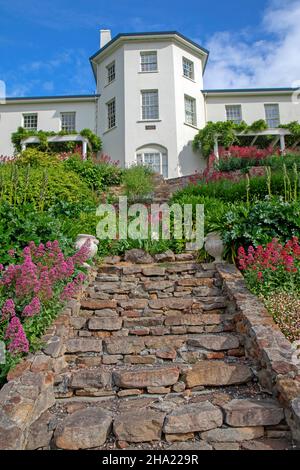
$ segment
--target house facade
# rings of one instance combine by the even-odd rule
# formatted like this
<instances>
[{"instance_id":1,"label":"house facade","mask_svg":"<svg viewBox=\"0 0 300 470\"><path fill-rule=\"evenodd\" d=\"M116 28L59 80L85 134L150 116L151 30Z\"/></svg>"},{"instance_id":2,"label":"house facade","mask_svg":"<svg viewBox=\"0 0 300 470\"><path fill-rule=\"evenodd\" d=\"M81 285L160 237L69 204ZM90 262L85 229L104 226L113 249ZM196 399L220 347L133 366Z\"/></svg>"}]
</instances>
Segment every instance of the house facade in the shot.
<instances>
[{"instance_id":1,"label":"house facade","mask_svg":"<svg viewBox=\"0 0 300 470\"><path fill-rule=\"evenodd\" d=\"M192 142L195 135L208 121L231 120L237 122L244 120L249 124L259 119L265 119L270 128L293 121L300 121L300 106L295 99L295 90L291 88L240 90L203 90L203 78L209 54L207 50L177 32L119 34L112 39L109 30L100 30L100 48L90 59L96 83L96 91L94 95L23 98L7 98L5 103L0 105L0 155L12 155L11 133L20 126L30 129L58 131L62 130L71 131L89 128L102 138L104 153L110 155L113 160L118 160L123 167L138 162L145 163L167 178L189 175L204 168L205 161L200 154L193 151Z\"/></svg>"}]
</instances>

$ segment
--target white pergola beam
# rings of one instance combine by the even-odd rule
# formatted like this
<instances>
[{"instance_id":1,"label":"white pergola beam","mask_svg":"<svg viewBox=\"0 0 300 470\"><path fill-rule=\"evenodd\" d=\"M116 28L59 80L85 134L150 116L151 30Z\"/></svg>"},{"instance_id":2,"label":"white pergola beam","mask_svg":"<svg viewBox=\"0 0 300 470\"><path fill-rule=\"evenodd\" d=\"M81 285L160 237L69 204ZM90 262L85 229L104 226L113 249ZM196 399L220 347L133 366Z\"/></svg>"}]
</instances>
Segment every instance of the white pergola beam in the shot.
<instances>
[{"instance_id":1,"label":"white pergola beam","mask_svg":"<svg viewBox=\"0 0 300 470\"><path fill-rule=\"evenodd\" d=\"M61 135L49 136L47 138L47 142L50 143L73 142L80 142L82 143L83 155L83 159L87 159L87 152L88 146L91 150L91 146L89 140L79 134L69 134L71 135L67 135L59 136ZM22 151L26 150L27 145L33 143L40 143L40 141L39 137L35 136L31 136L21 141L21 147Z\"/></svg>"}]
</instances>

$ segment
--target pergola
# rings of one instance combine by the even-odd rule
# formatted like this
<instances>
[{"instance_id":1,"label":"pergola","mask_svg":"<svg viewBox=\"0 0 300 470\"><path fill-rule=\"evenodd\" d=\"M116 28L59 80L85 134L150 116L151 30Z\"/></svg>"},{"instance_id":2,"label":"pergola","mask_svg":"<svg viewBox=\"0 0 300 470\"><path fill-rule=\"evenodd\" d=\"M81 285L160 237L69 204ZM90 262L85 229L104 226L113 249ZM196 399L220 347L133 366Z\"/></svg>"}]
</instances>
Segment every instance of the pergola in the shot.
<instances>
[{"instance_id":1,"label":"pergola","mask_svg":"<svg viewBox=\"0 0 300 470\"><path fill-rule=\"evenodd\" d=\"M81 143L82 143L82 149L83 159L87 159L87 152L88 146L91 150L91 146L89 140L79 134L72 134L68 135L62 135L48 136L47 138L47 142L50 143L76 142ZM36 144L40 143L40 141L39 137L35 136L31 136L21 141L21 147L22 151L26 150L27 145L29 144L36 143Z\"/></svg>"},{"instance_id":2,"label":"pergola","mask_svg":"<svg viewBox=\"0 0 300 470\"><path fill-rule=\"evenodd\" d=\"M285 136L292 134L288 129L280 128L275 128L273 129L269 129L255 132L247 131L239 133L236 133L236 136L246 136L244 137L252 136L253 138L251 145L254 145L256 141L259 136L266 136L273 135L274 139L272 143L273 146L277 145L278 142L280 142L280 146L281 154L285 156L285 151L286 147L285 142ZM214 146L214 154L217 160L219 160L219 145L218 143L219 135L215 135ZM292 146L295 147L300 143L300 139Z\"/></svg>"}]
</instances>

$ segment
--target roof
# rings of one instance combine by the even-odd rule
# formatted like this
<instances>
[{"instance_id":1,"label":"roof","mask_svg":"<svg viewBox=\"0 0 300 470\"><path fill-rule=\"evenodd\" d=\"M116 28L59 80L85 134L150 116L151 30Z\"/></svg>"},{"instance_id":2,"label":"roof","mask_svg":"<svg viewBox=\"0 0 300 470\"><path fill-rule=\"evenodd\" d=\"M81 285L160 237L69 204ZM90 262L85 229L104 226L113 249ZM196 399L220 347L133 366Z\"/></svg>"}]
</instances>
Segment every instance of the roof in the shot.
<instances>
[{"instance_id":1,"label":"roof","mask_svg":"<svg viewBox=\"0 0 300 470\"><path fill-rule=\"evenodd\" d=\"M292 93L300 88L296 88L282 87L280 88L256 88L234 89L207 89L203 90L203 93L208 94L258 94L258 93L262 94L267 93L265 94L284 93Z\"/></svg>"},{"instance_id":2,"label":"roof","mask_svg":"<svg viewBox=\"0 0 300 470\"><path fill-rule=\"evenodd\" d=\"M94 54L90 58L90 60L95 78L96 78L95 71L93 64L93 60L114 44L119 40L129 38L153 36L177 36L182 40L187 42L193 47L198 49L202 54L206 55L206 58L203 72L204 72L208 59L209 51L180 33L176 31L161 31L157 32L142 32L124 33L120 33L114 37L106 44Z\"/></svg>"},{"instance_id":3,"label":"roof","mask_svg":"<svg viewBox=\"0 0 300 470\"><path fill-rule=\"evenodd\" d=\"M100 96L101 95L95 94L87 94L83 95L66 95L48 96L44 96L22 97L7 97L4 102L15 102L24 101L28 102L33 101L56 101L60 100L65 101L71 100L70 101L74 100L83 101L90 101Z\"/></svg>"}]
</instances>

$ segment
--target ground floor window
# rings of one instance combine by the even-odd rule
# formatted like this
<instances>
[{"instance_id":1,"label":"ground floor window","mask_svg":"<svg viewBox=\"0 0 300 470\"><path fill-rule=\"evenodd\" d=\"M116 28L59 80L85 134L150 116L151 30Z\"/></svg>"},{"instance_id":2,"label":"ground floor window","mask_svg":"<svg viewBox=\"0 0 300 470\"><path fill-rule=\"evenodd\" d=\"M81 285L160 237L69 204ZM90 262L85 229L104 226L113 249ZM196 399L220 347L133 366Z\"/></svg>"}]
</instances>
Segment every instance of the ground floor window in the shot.
<instances>
[{"instance_id":1,"label":"ground floor window","mask_svg":"<svg viewBox=\"0 0 300 470\"><path fill-rule=\"evenodd\" d=\"M162 148L160 150L157 145L157 148L152 149L148 148L138 150L136 154L136 159L137 163L143 164L148 166L156 173L162 174L166 179L168 176L168 161L167 150Z\"/></svg>"}]
</instances>

